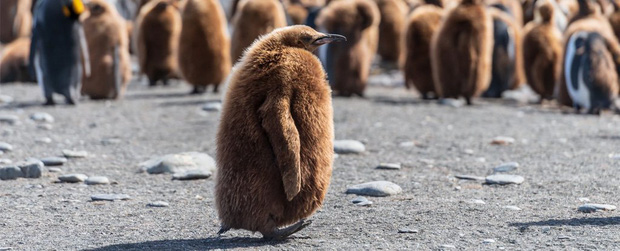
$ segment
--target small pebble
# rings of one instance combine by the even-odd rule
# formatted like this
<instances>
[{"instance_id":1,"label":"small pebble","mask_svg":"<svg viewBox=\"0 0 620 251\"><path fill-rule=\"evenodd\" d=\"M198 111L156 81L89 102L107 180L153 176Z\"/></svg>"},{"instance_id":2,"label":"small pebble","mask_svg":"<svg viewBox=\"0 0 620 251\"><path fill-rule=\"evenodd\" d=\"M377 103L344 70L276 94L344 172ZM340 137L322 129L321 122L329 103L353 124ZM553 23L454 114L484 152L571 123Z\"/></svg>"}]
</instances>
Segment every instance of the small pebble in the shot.
<instances>
[{"instance_id":1,"label":"small pebble","mask_svg":"<svg viewBox=\"0 0 620 251\"><path fill-rule=\"evenodd\" d=\"M586 213L590 213L600 211L612 211L616 209L616 206L612 205L604 204L585 204L579 207L578 206L578 211Z\"/></svg>"},{"instance_id":2,"label":"small pebble","mask_svg":"<svg viewBox=\"0 0 620 251\"><path fill-rule=\"evenodd\" d=\"M62 169L55 167L52 167L48 168L48 171L52 173L61 173L62 171Z\"/></svg>"},{"instance_id":3,"label":"small pebble","mask_svg":"<svg viewBox=\"0 0 620 251\"><path fill-rule=\"evenodd\" d=\"M174 173L172 179L175 180L189 180L206 179L212 176L212 174L210 171L200 170L192 170L182 173Z\"/></svg>"},{"instance_id":4,"label":"small pebble","mask_svg":"<svg viewBox=\"0 0 620 251\"><path fill-rule=\"evenodd\" d=\"M215 160L210 156L208 154L196 152L184 152L186 153L171 154L155 157L139 164L140 170L145 171L150 174L171 173L175 174L178 173L184 173L193 170L202 170L202 171L214 173L216 169Z\"/></svg>"},{"instance_id":5,"label":"small pebble","mask_svg":"<svg viewBox=\"0 0 620 251\"><path fill-rule=\"evenodd\" d=\"M7 152L11 151L13 150L13 146L5 142L0 142L0 151Z\"/></svg>"},{"instance_id":6,"label":"small pebble","mask_svg":"<svg viewBox=\"0 0 620 251\"><path fill-rule=\"evenodd\" d=\"M467 149L463 150L463 153L467 154L472 155L475 153L474 150L470 149Z\"/></svg>"},{"instance_id":7,"label":"small pebble","mask_svg":"<svg viewBox=\"0 0 620 251\"><path fill-rule=\"evenodd\" d=\"M470 203L482 205L486 204L483 200L475 199L470 201L472 202Z\"/></svg>"},{"instance_id":8,"label":"small pebble","mask_svg":"<svg viewBox=\"0 0 620 251\"><path fill-rule=\"evenodd\" d=\"M557 239L560 240L568 240L573 239L569 236L561 235L560 237L559 235Z\"/></svg>"},{"instance_id":9,"label":"small pebble","mask_svg":"<svg viewBox=\"0 0 620 251\"><path fill-rule=\"evenodd\" d=\"M377 167L377 169L394 170L400 170L401 168L401 164L399 163L380 163Z\"/></svg>"},{"instance_id":10,"label":"small pebble","mask_svg":"<svg viewBox=\"0 0 620 251\"><path fill-rule=\"evenodd\" d=\"M13 162L9 159L0 159L0 165L5 165L10 164Z\"/></svg>"},{"instance_id":11,"label":"small pebble","mask_svg":"<svg viewBox=\"0 0 620 251\"><path fill-rule=\"evenodd\" d=\"M455 175L455 178L459 179L468 180L484 181L485 179L485 177L483 177L472 175Z\"/></svg>"},{"instance_id":12,"label":"small pebble","mask_svg":"<svg viewBox=\"0 0 620 251\"><path fill-rule=\"evenodd\" d=\"M48 137L45 137L41 138L35 139L35 142L38 143L51 143L52 141L52 139Z\"/></svg>"},{"instance_id":13,"label":"small pebble","mask_svg":"<svg viewBox=\"0 0 620 251\"><path fill-rule=\"evenodd\" d=\"M102 145L113 145L118 144L122 142L121 139L115 138L105 138L107 139L102 139L101 142Z\"/></svg>"},{"instance_id":14,"label":"small pebble","mask_svg":"<svg viewBox=\"0 0 620 251\"><path fill-rule=\"evenodd\" d=\"M505 209L514 210L514 211L518 211L522 210L521 208L514 206L504 206Z\"/></svg>"},{"instance_id":15,"label":"small pebble","mask_svg":"<svg viewBox=\"0 0 620 251\"><path fill-rule=\"evenodd\" d=\"M494 168L493 171L497 173L509 172L515 170L519 167L519 164L516 162L507 162L509 163L504 163Z\"/></svg>"},{"instance_id":16,"label":"small pebble","mask_svg":"<svg viewBox=\"0 0 620 251\"><path fill-rule=\"evenodd\" d=\"M47 157L39 159L44 163L45 166L59 166L64 164L67 162L67 158L61 157Z\"/></svg>"},{"instance_id":17,"label":"small pebble","mask_svg":"<svg viewBox=\"0 0 620 251\"><path fill-rule=\"evenodd\" d=\"M457 99L446 98L444 99L439 100L439 104L442 105L453 107L455 108L462 107L465 103L463 100Z\"/></svg>"},{"instance_id":18,"label":"small pebble","mask_svg":"<svg viewBox=\"0 0 620 251\"><path fill-rule=\"evenodd\" d=\"M407 142L403 142L399 143L399 146L405 148L412 147L416 146L416 143L413 141L405 141Z\"/></svg>"},{"instance_id":19,"label":"small pebble","mask_svg":"<svg viewBox=\"0 0 620 251\"><path fill-rule=\"evenodd\" d=\"M419 233L419 230L417 229L403 228L399 228L398 231L398 233Z\"/></svg>"},{"instance_id":20,"label":"small pebble","mask_svg":"<svg viewBox=\"0 0 620 251\"><path fill-rule=\"evenodd\" d=\"M611 154L608 156L612 159L616 160L620 160L620 154Z\"/></svg>"},{"instance_id":21,"label":"small pebble","mask_svg":"<svg viewBox=\"0 0 620 251\"><path fill-rule=\"evenodd\" d=\"M373 202L364 197L360 196L361 197L357 197L351 201L354 204L360 206L368 206L373 204Z\"/></svg>"},{"instance_id":22,"label":"small pebble","mask_svg":"<svg viewBox=\"0 0 620 251\"><path fill-rule=\"evenodd\" d=\"M83 158L88 156L88 153L85 151L80 151L66 150L66 149L62 151L63 155L67 158Z\"/></svg>"},{"instance_id":23,"label":"small pebble","mask_svg":"<svg viewBox=\"0 0 620 251\"><path fill-rule=\"evenodd\" d=\"M203 105L202 110L207 111L220 111L222 109L222 105L221 102L207 102L207 103Z\"/></svg>"},{"instance_id":24,"label":"small pebble","mask_svg":"<svg viewBox=\"0 0 620 251\"><path fill-rule=\"evenodd\" d=\"M364 195L371 196L381 197L394 195L398 194L402 192L402 188L396 184L388 181L375 181L373 182L369 182L352 186L349 187L346 192L348 194Z\"/></svg>"},{"instance_id":25,"label":"small pebble","mask_svg":"<svg viewBox=\"0 0 620 251\"><path fill-rule=\"evenodd\" d=\"M33 113L30 117L33 121L40 122L49 123L53 123L54 121L54 117L51 115L47 113L43 112L36 112L38 113Z\"/></svg>"},{"instance_id":26,"label":"small pebble","mask_svg":"<svg viewBox=\"0 0 620 251\"><path fill-rule=\"evenodd\" d=\"M591 200L588 198L582 197L577 199L581 202L588 202Z\"/></svg>"},{"instance_id":27,"label":"small pebble","mask_svg":"<svg viewBox=\"0 0 620 251\"><path fill-rule=\"evenodd\" d=\"M493 239L484 239L482 242L485 244L495 243L495 240Z\"/></svg>"},{"instance_id":28,"label":"small pebble","mask_svg":"<svg viewBox=\"0 0 620 251\"><path fill-rule=\"evenodd\" d=\"M515 139L511 137L499 136L495 138L491 141L491 144L496 145L509 145L514 143L515 141Z\"/></svg>"},{"instance_id":29,"label":"small pebble","mask_svg":"<svg viewBox=\"0 0 620 251\"><path fill-rule=\"evenodd\" d=\"M11 180L16 179L23 176L22 172L20 168L16 166L6 166L8 167L4 167L0 168L0 180Z\"/></svg>"},{"instance_id":30,"label":"small pebble","mask_svg":"<svg viewBox=\"0 0 620 251\"><path fill-rule=\"evenodd\" d=\"M524 178L522 176L514 175L498 174L494 174L496 175L491 175L486 177L486 184L497 184L501 185L516 184L520 184L524 182Z\"/></svg>"},{"instance_id":31,"label":"small pebble","mask_svg":"<svg viewBox=\"0 0 620 251\"><path fill-rule=\"evenodd\" d=\"M50 124L38 124L37 127L39 129L45 130L49 130L53 129L53 126Z\"/></svg>"},{"instance_id":32,"label":"small pebble","mask_svg":"<svg viewBox=\"0 0 620 251\"><path fill-rule=\"evenodd\" d=\"M63 175L58 177L58 179L62 182L73 183L82 182L89 178L87 177L89 176L82 174L66 174L68 175Z\"/></svg>"},{"instance_id":33,"label":"small pebble","mask_svg":"<svg viewBox=\"0 0 620 251\"><path fill-rule=\"evenodd\" d=\"M453 245L443 244L445 245L441 245L440 248L441 249L454 249L457 247Z\"/></svg>"},{"instance_id":34,"label":"small pebble","mask_svg":"<svg viewBox=\"0 0 620 251\"><path fill-rule=\"evenodd\" d=\"M6 123L12 125L16 125L19 121L19 117L12 115L0 114L0 123Z\"/></svg>"},{"instance_id":35,"label":"small pebble","mask_svg":"<svg viewBox=\"0 0 620 251\"><path fill-rule=\"evenodd\" d=\"M103 176L91 176L86 179L85 182L88 185L99 185L110 184L110 182L108 178Z\"/></svg>"},{"instance_id":36,"label":"small pebble","mask_svg":"<svg viewBox=\"0 0 620 251\"><path fill-rule=\"evenodd\" d=\"M91 196L91 200L94 201L110 201L125 200L129 200L130 198L130 196L126 194L96 194Z\"/></svg>"},{"instance_id":37,"label":"small pebble","mask_svg":"<svg viewBox=\"0 0 620 251\"><path fill-rule=\"evenodd\" d=\"M358 141L354 140L335 140L334 143L334 149L335 153L340 154L354 154L361 153L365 151L365 147L364 144Z\"/></svg>"},{"instance_id":38,"label":"small pebble","mask_svg":"<svg viewBox=\"0 0 620 251\"><path fill-rule=\"evenodd\" d=\"M164 201L154 201L156 202L151 202L146 205L149 207L169 207L169 203L168 203Z\"/></svg>"},{"instance_id":39,"label":"small pebble","mask_svg":"<svg viewBox=\"0 0 620 251\"><path fill-rule=\"evenodd\" d=\"M13 102L13 97L6 95L0 95L0 104L7 104Z\"/></svg>"}]
</instances>

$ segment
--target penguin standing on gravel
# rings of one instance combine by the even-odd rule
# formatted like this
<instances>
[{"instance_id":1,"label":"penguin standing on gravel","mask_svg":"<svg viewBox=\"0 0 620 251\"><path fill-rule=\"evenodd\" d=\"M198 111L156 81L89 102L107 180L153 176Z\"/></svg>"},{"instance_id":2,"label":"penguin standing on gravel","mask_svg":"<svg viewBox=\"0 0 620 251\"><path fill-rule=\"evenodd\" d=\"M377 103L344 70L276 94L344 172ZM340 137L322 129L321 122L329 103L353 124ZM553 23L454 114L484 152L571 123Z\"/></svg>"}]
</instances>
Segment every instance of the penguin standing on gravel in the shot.
<instances>
[{"instance_id":1,"label":"penguin standing on gravel","mask_svg":"<svg viewBox=\"0 0 620 251\"><path fill-rule=\"evenodd\" d=\"M565 64L564 71L568 92L573 102L574 109L578 112L583 108L590 114L599 114L602 109L609 109L614 107L614 103L618 94L618 75L612 54L608 48L606 40L597 32L579 31L572 34L568 39L565 55Z\"/></svg>"},{"instance_id":2,"label":"penguin standing on gravel","mask_svg":"<svg viewBox=\"0 0 620 251\"><path fill-rule=\"evenodd\" d=\"M217 135L217 178L215 192L215 201L221 223L220 234L232 229L243 229L260 232L267 239L283 239L307 226L311 222L304 220L314 213L322 204L328 188L331 175L333 155L333 115L331 101L331 91L319 59L311 53L319 46L333 42L346 40L343 36L320 33L309 27L299 25L277 29L256 41L245 53L232 75L223 108L220 126Z\"/></svg>"},{"instance_id":3,"label":"penguin standing on gravel","mask_svg":"<svg viewBox=\"0 0 620 251\"><path fill-rule=\"evenodd\" d=\"M38 84L42 89L47 105L54 105L53 92L64 96L68 104L76 104L78 92L82 77L81 55L84 59L86 76L90 75L89 59L83 29L78 19L85 9L83 2L79 0L39 0L34 10L34 21L30 51L31 71L35 71Z\"/></svg>"}]
</instances>

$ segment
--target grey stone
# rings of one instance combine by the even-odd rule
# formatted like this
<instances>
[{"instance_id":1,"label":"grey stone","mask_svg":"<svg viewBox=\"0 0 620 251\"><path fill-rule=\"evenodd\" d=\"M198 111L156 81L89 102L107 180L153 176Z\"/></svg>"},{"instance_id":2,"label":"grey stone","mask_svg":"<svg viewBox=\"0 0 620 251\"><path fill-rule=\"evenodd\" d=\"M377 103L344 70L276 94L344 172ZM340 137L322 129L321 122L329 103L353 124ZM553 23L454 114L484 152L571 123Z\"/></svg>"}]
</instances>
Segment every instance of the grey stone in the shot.
<instances>
[{"instance_id":1,"label":"grey stone","mask_svg":"<svg viewBox=\"0 0 620 251\"><path fill-rule=\"evenodd\" d=\"M47 157L39 159L44 163L45 166L59 166L64 164L67 162L67 158L61 157Z\"/></svg>"},{"instance_id":2,"label":"grey stone","mask_svg":"<svg viewBox=\"0 0 620 251\"><path fill-rule=\"evenodd\" d=\"M13 150L13 146L5 142L0 142L0 151L7 152L11 151Z\"/></svg>"},{"instance_id":3,"label":"grey stone","mask_svg":"<svg viewBox=\"0 0 620 251\"><path fill-rule=\"evenodd\" d=\"M85 182L88 185L99 185L110 184L110 182L108 178L103 176L91 176L86 179Z\"/></svg>"},{"instance_id":4,"label":"grey stone","mask_svg":"<svg viewBox=\"0 0 620 251\"><path fill-rule=\"evenodd\" d=\"M361 206L368 206L373 204L373 202L364 197L361 196L359 197L354 198L351 202L356 205Z\"/></svg>"},{"instance_id":5,"label":"grey stone","mask_svg":"<svg viewBox=\"0 0 620 251\"><path fill-rule=\"evenodd\" d=\"M501 136L497 136L499 137L495 137L491 142L491 144L496 145L510 145L514 143L515 143L515 139L511 137Z\"/></svg>"},{"instance_id":6,"label":"grey stone","mask_svg":"<svg viewBox=\"0 0 620 251\"><path fill-rule=\"evenodd\" d=\"M401 164L399 163L380 163L377 167L377 169L394 170L400 170L401 168Z\"/></svg>"},{"instance_id":7,"label":"grey stone","mask_svg":"<svg viewBox=\"0 0 620 251\"><path fill-rule=\"evenodd\" d=\"M577 199L581 202L589 202L590 200L591 199L584 197L582 197Z\"/></svg>"},{"instance_id":8,"label":"grey stone","mask_svg":"<svg viewBox=\"0 0 620 251\"><path fill-rule=\"evenodd\" d=\"M172 179L175 180L189 180L206 179L212 176L212 174L210 171L200 170L190 170L183 173L174 173Z\"/></svg>"},{"instance_id":9,"label":"grey stone","mask_svg":"<svg viewBox=\"0 0 620 251\"><path fill-rule=\"evenodd\" d=\"M419 233L419 230L417 229L403 228L399 228L398 231L398 233Z\"/></svg>"},{"instance_id":10,"label":"grey stone","mask_svg":"<svg viewBox=\"0 0 620 251\"><path fill-rule=\"evenodd\" d=\"M569 236L563 235L559 236L556 238L559 240L569 240L573 239Z\"/></svg>"},{"instance_id":11,"label":"grey stone","mask_svg":"<svg viewBox=\"0 0 620 251\"><path fill-rule=\"evenodd\" d=\"M0 104L8 104L14 101L13 97L6 95L0 95Z\"/></svg>"},{"instance_id":12,"label":"grey stone","mask_svg":"<svg viewBox=\"0 0 620 251\"><path fill-rule=\"evenodd\" d=\"M202 109L205 111L220 111L222 109L222 105L221 102L207 102L207 103L203 105Z\"/></svg>"},{"instance_id":13,"label":"grey stone","mask_svg":"<svg viewBox=\"0 0 620 251\"><path fill-rule=\"evenodd\" d=\"M514 184L520 184L524 182L524 178L522 176L514 175L499 174L495 174L486 177L486 183L489 184L497 184L501 185Z\"/></svg>"},{"instance_id":14,"label":"grey stone","mask_svg":"<svg viewBox=\"0 0 620 251\"><path fill-rule=\"evenodd\" d=\"M586 213L590 213L598 211L612 211L616 209L616 206L612 205L604 204L585 204L578 207L578 211Z\"/></svg>"},{"instance_id":15,"label":"grey stone","mask_svg":"<svg viewBox=\"0 0 620 251\"><path fill-rule=\"evenodd\" d=\"M439 104L456 108L464 106L465 102L463 100L457 99L446 98L439 100Z\"/></svg>"},{"instance_id":16,"label":"grey stone","mask_svg":"<svg viewBox=\"0 0 620 251\"><path fill-rule=\"evenodd\" d=\"M612 159L616 160L620 160L620 154L609 154L609 157Z\"/></svg>"},{"instance_id":17,"label":"grey stone","mask_svg":"<svg viewBox=\"0 0 620 251\"><path fill-rule=\"evenodd\" d=\"M509 163L504 163L494 168L494 172L498 173L509 172L515 170L519 167L519 164L516 162L507 162Z\"/></svg>"},{"instance_id":18,"label":"grey stone","mask_svg":"<svg viewBox=\"0 0 620 251\"><path fill-rule=\"evenodd\" d=\"M0 123L8 123L6 124L14 125L18 124L19 120L19 117L15 116L16 115L0 114Z\"/></svg>"},{"instance_id":19,"label":"grey stone","mask_svg":"<svg viewBox=\"0 0 620 251\"><path fill-rule=\"evenodd\" d=\"M472 175L455 175L455 178L459 179L468 180L484 181L485 179L485 177L483 177Z\"/></svg>"},{"instance_id":20,"label":"grey stone","mask_svg":"<svg viewBox=\"0 0 620 251\"><path fill-rule=\"evenodd\" d=\"M7 165L12 163L13 162L9 159L0 159L0 165Z\"/></svg>"},{"instance_id":21,"label":"grey stone","mask_svg":"<svg viewBox=\"0 0 620 251\"><path fill-rule=\"evenodd\" d=\"M37 159L29 159L25 161L17 164L16 165L21 169L22 173L22 177L27 178L39 178L41 177L44 170L44 163Z\"/></svg>"},{"instance_id":22,"label":"grey stone","mask_svg":"<svg viewBox=\"0 0 620 251\"><path fill-rule=\"evenodd\" d=\"M54 167L50 167L52 168L48 168L48 171L54 173L61 173L62 171L62 169Z\"/></svg>"},{"instance_id":23,"label":"grey stone","mask_svg":"<svg viewBox=\"0 0 620 251\"><path fill-rule=\"evenodd\" d=\"M521 208L514 206L504 206L505 209L513 210L514 211L518 211L522 210Z\"/></svg>"},{"instance_id":24,"label":"grey stone","mask_svg":"<svg viewBox=\"0 0 620 251\"><path fill-rule=\"evenodd\" d=\"M478 199L475 199L468 201L473 204L483 205L486 204L483 200Z\"/></svg>"},{"instance_id":25,"label":"grey stone","mask_svg":"<svg viewBox=\"0 0 620 251\"><path fill-rule=\"evenodd\" d=\"M16 178L22 177L23 174L20 168L16 166L6 166L8 167L4 167L0 168L0 180L9 180L18 179Z\"/></svg>"},{"instance_id":26,"label":"grey stone","mask_svg":"<svg viewBox=\"0 0 620 251\"><path fill-rule=\"evenodd\" d=\"M442 245L441 244L440 249L455 249L456 247L457 246L446 244Z\"/></svg>"},{"instance_id":27,"label":"grey stone","mask_svg":"<svg viewBox=\"0 0 620 251\"><path fill-rule=\"evenodd\" d=\"M106 138L101 140L102 145L113 145L117 144L122 143L121 139L115 138Z\"/></svg>"},{"instance_id":28,"label":"grey stone","mask_svg":"<svg viewBox=\"0 0 620 251\"><path fill-rule=\"evenodd\" d=\"M140 169L150 174L171 173L184 173L191 170L198 170L213 173L215 172L216 168L215 162L213 158L207 154L195 152L185 152L187 153L171 154L157 157L139 164Z\"/></svg>"},{"instance_id":29,"label":"grey stone","mask_svg":"<svg viewBox=\"0 0 620 251\"><path fill-rule=\"evenodd\" d=\"M130 198L130 196L126 194L94 194L96 195L91 195L91 200L94 201L112 201L125 200L129 200Z\"/></svg>"},{"instance_id":30,"label":"grey stone","mask_svg":"<svg viewBox=\"0 0 620 251\"><path fill-rule=\"evenodd\" d=\"M40 143L51 143L52 141L52 139L48 137L42 137L44 138L39 138L35 139L35 142Z\"/></svg>"},{"instance_id":31,"label":"grey stone","mask_svg":"<svg viewBox=\"0 0 620 251\"><path fill-rule=\"evenodd\" d=\"M379 197L389 196L398 194L402 192L402 188L396 184L388 181L375 181L373 182L369 182L352 186L347 189L346 193L351 194L372 196Z\"/></svg>"},{"instance_id":32,"label":"grey stone","mask_svg":"<svg viewBox=\"0 0 620 251\"><path fill-rule=\"evenodd\" d=\"M485 239L482 241L484 244L488 244L495 243L495 240L493 239Z\"/></svg>"},{"instance_id":33,"label":"grey stone","mask_svg":"<svg viewBox=\"0 0 620 251\"><path fill-rule=\"evenodd\" d=\"M87 175L81 174L67 174L58 177L61 182L74 183L81 182L85 181L88 177Z\"/></svg>"},{"instance_id":34,"label":"grey stone","mask_svg":"<svg viewBox=\"0 0 620 251\"><path fill-rule=\"evenodd\" d=\"M151 202L146 205L149 207L169 207L169 203L168 203L164 201L153 201L155 202Z\"/></svg>"},{"instance_id":35,"label":"grey stone","mask_svg":"<svg viewBox=\"0 0 620 251\"><path fill-rule=\"evenodd\" d=\"M38 112L31 114L30 119L34 120L33 121L45 123L53 123L54 121L54 117L51 115L47 113L43 112Z\"/></svg>"},{"instance_id":36,"label":"grey stone","mask_svg":"<svg viewBox=\"0 0 620 251\"><path fill-rule=\"evenodd\" d=\"M88 156L88 153L85 151L80 151L68 150L66 149L62 151L63 155L67 158L84 158Z\"/></svg>"},{"instance_id":37,"label":"grey stone","mask_svg":"<svg viewBox=\"0 0 620 251\"><path fill-rule=\"evenodd\" d=\"M39 129L45 130L49 130L53 129L53 126L51 124L47 124L48 123L44 124L38 124L37 127Z\"/></svg>"},{"instance_id":38,"label":"grey stone","mask_svg":"<svg viewBox=\"0 0 620 251\"><path fill-rule=\"evenodd\" d=\"M342 154L354 154L361 153L365 151L365 148L364 144L358 141L354 140L335 140L334 143L334 149L335 153Z\"/></svg>"}]
</instances>

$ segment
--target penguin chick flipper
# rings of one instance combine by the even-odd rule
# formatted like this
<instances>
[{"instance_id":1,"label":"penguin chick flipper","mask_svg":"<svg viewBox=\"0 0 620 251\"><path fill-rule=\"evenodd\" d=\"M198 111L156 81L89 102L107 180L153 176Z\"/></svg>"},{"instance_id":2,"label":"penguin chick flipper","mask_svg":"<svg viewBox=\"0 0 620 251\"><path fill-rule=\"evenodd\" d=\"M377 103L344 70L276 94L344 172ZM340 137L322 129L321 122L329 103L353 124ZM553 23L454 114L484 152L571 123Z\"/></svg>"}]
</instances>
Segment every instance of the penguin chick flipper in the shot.
<instances>
[{"instance_id":1,"label":"penguin chick flipper","mask_svg":"<svg viewBox=\"0 0 620 251\"><path fill-rule=\"evenodd\" d=\"M298 194L301 189L300 143L300 137L290 110L291 105L289 95L280 91L279 93L270 93L266 100L261 106L258 111L261 121L262 126L267 135L276 159L276 163L280 171L287 200L290 201Z\"/></svg>"},{"instance_id":2,"label":"penguin chick flipper","mask_svg":"<svg viewBox=\"0 0 620 251\"><path fill-rule=\"evenodd\" d=\"M283 240L290 236L291 235L296 233L302 230L308 226L313 222L310 220L301 219L301 220L294 224L290 226L278 229L276 229L272 232L270 233L263 233L263 239L268 241L273 240Z\"/></svg>"}]
</instances>

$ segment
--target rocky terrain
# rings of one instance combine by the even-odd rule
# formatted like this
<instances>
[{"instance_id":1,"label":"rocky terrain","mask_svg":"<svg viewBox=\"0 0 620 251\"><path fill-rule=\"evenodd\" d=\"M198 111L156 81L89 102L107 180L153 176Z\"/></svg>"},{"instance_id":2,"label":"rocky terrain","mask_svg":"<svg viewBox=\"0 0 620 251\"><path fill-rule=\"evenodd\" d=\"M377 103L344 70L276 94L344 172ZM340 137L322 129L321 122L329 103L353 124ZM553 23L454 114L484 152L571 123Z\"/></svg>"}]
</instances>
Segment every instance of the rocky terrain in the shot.
<instances>
[{"instance_id":1,"label":"rocky terrain","mask_svg":"<svg viewBox=\"0 0 620 251\"><path fill-rule=\"evenodd\" d=\"M620 202L620 116L607 114L600 116L577 115L546 105L521 105L505 100L478 100L473 107L460 107L454 102L441 105L433 101L422 101L401 87L371 86L365 98L334 98L335 137L338 141L331 186L323 207L311 219L313 224L284 242L263 242L259 234L235 229L218 238L219 224L214 206L212 162L207 155L215 156L215 138L219 116L219 95L189 96L190 87L180 82L167 87L149 88L134 80L126 97L119 101L83 101L76 107L66 106L42 107L43 100L37 85L15 84L0 86L0 150L0 175L8 180L0 180L0 250L197 250L227 248L260 249L331 249L348 250L401 249L516 250L544 249L620 250L620 212L614 209ZM8 179L13 175L32 178ZM148 174L167 171L176 173Z\"/></svg>"}]
</instances>

